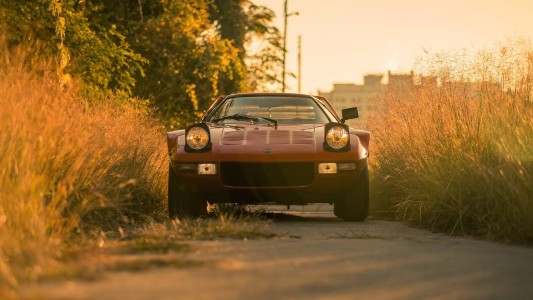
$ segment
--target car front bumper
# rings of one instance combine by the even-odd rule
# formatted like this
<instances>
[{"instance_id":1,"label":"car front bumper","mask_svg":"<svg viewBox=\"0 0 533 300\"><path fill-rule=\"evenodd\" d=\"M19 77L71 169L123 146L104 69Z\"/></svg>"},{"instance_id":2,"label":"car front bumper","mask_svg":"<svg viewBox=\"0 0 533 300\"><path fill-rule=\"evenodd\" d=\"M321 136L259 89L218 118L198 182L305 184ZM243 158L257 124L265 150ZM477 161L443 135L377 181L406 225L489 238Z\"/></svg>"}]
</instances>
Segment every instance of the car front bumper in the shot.
<instances>
[{"instance_id":1,"label":"car front bumper","mask_svg":"<svg viewBox=\"0 0 533 300\"><path fill-rule=\"evenodd\" d=\"M356 184L363 169L367 167L367 158L357 161L352 161L356 166L354 171L339 171L333 174L319 174L318 165L322 162L289 163L255 162L251 164L243 164L236 162L209 162L205 161L187 162L187 164L214 164L217 174L207 175L199 175L193 168L185 169L180 167L178 162L172 161L173 168L177 175L178 182L199 201L207 201L211 203L231 203L254 204L270 202L285 204L334 203L338 197L342 197L349 188Z\"/></svg>"}]
</instances>

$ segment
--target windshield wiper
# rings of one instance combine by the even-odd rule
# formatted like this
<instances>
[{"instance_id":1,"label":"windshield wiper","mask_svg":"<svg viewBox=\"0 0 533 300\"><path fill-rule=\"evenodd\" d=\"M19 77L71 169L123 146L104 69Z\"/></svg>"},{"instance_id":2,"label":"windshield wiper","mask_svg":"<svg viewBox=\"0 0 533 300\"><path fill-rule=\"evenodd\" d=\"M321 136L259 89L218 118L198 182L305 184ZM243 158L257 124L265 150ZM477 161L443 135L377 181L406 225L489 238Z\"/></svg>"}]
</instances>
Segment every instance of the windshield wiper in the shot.
<instances>
[{"instance_id":1,"label":"windshield wiper","mask_svg":"<svg viewBox=\"0 0 533 300\"><path fill-rule=\"evenodd\" d=\"M276 129L277 129L278 123L278 121L274 119L266 117L262 117L258 116L259 117L255 117L257 118L265 120L270 122L274 124L275 128Z\"/></svg>"},{"instance_id":2,"label":"windshield wiper","mask_svg":"<svg viewBox=\"0 0 533 300\"><path fill-rule=\"evenodd\" d=\"M268 121L274 124L276 130L277 128L278 122L277 120L265 117L244 115L240 114L235 114L233 115L225 116L214 120L211 122L215 123L228 119L239 120L237 121L244 120L250 120L253 122L258 122L260 118L261 119Z\"/></svg>"}]
</instances>

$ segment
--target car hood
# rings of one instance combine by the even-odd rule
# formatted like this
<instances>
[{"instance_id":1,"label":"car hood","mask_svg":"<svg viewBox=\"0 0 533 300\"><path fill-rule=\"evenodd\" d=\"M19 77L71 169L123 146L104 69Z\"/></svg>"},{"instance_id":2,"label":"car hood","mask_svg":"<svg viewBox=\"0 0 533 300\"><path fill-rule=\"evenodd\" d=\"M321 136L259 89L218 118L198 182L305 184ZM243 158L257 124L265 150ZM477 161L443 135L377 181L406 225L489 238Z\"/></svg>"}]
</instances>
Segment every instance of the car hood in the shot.
<instances>
[{"instance_id":1,"label":"car hood","mask_svg":"<svg viewBox=\"0 0 533 300\"><path fill-rule=\"evenodd\" d=\"M367 152L361 145L357 136L357 130L350 129L351 141L351 149L346 152L334 152L326 151L323 146L324 138L324 124L280 125L276 128L262 124L232 124L208 124L210 130L212 146L210 151L187 155L184 149L185 141L185 130L179 130L168 133L167 137L171 159L179 161L278 161L312 161L332 159L338 161L360 159L366 157Z\"/></svg>"},{"instance_id":2,"label":"car hood","mask_svg":"<svg viewBox=\"0 0 533 300\"><path fill-rule=\"evenodd\" d=\"M316 152L317 136L323 138L323 125L319 124L307 124L305 125L279 125L276 129L274 126L258 125L220 125L210 126L211 136L214 151L221 153L234 153L238 152L255 153L289 153Z\"/></svg>"}]
</instances>

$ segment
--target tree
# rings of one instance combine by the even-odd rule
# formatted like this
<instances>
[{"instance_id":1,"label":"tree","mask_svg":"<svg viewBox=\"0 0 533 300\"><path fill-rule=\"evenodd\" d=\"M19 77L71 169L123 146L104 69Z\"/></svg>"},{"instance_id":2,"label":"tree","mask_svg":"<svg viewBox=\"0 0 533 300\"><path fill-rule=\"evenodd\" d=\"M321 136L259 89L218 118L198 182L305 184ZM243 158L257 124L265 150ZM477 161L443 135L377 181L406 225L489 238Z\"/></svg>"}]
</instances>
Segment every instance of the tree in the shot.
<instances>
[{"instance_id":1,"label":"tree","mask_svg":"<svg viewBox=\"0 0 533 300\"><path fill-rule=\"evenodd\" d=\"M223 39L210 21L206 3L202 1L193 2L189 1L168 1L163 7L162 13L158 16L147 20L131 34L136 40L131 42L133 47L151 62L146 68L147 76L139 80L135 90L136 95L152 99L154 106L167 118L175 119L178 117L182 118L194 112L198 113L209 105L210 99L219 95L219 81L221 77L232 78L230 65L235 62L238 51L227 40Z\"/></svg>"},{"instance_id":2,"label":"tree","mask_svg":"<svg viewBox=\"0 0 533 300\"><path fill-rule=\"evenodd\" d=\"M250 32L247 42L248 51L245 60L248 70L248 85L252 91L262 91L281 90L282 80L281 76L283 64L283 51L282 37L278 28L273 25L273 20L275 16L274 12L267 7L251 4L247 7L249 19L248 24Z\"/></svg>"},{"instance_id":3,"label":"tree","mask_svg":"<svg viewBox=\"0 0 533 300\"><path fill-rule=\"evenodd\" d=\"M124 36L113 27L105 27L98 24L93 24L88 21L83 8L77 0L1 0L0 5L0 15L3 21L1 27L3 33L7 35L10 45L27 44L29 40L42 46L43 55L48 55L54 58L57 73L62 81L68 82L71 75L81 79L86 83L85 87L90 90L123 90L129 92L135 84L135 77L142 74L142 64L146 62L142 57L131 49Z\"/></svg>"},{"instance_id":4,"label":"tree","mask_svg":"<svg viewBox=\"0 0 533 300\"><path fill-rule=\"evenodd\" d=\"M258 6L247 0L226 1L222 0L214 0L211 10L211 18L218 27L222 37L230 40L239 51L238 62L232 67L235 75L232 79L233 85L226 83L223 77L220 89L225 91L238 88L237 84L251 91L262 91L274 89L281 81L280 75L282 64L283 49L279 30L273 25L274 11L264 6Z\"/></svg>"},{"instance_id":5,"label":"tree","mask_svg":"<svg viewBox=\"0 0 533 300\"><path fill-rule=\"evenodd\" d=\"M68 81L70 75L81 79L85 84L85 90L105 92L109 90L147 99L166 122L190 121L190 116L197 115L210 104L210 99L219 95L245 91L266 90L279 81L282 51L279 32L273 25L274 13L266 7L258 6L247 0L115 0L0 0L0 16L3 20L2 27L13 44L27 43L28 37L41 40L45 54L54 57L58 74L63 82Z\"/></svg>"}]
</instances>

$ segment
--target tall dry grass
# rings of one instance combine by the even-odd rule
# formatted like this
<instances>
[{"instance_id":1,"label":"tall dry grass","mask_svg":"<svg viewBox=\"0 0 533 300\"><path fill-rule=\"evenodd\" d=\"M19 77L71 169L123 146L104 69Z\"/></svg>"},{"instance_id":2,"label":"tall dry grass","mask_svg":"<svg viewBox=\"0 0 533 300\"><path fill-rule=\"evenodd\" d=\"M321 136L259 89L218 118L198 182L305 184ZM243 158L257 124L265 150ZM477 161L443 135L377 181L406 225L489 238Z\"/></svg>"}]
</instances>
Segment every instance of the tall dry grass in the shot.
<instances>
[{"instance_id":1,"label":"tall dry grass","mask_svg":"<svg viewBox=\"0 0 533 300\"><path fill-rule=\"evenodd\" d=\"M39 61L31 51L13 50L8 52L5 47L0 50L0 282L0 289L5 291L17 286L19 279L35 279L47 270L54 267L87 230L90 226L105 227L114 227L120 218L154 218L162 214L166 192L165 161L165 148L160 127L144 113L127 105L119 107L102 104L94 104L79 97L75 87L62 87L46 62Z\"/></svg>"},{"instance_id":2,"label":"tall dry grass","mask_svg":"<svg viewBox=\"0 0 533 300\"><path fill-rule=\"evenodd\" d=\"M369 124L375 140L372 154L373 186L373 212L392 216L398 219L454 234L471 234L494 239L524 243L533 243L533 49L528 42L514 40L501 45L492 50L481 51L473 54L445 52L437 54L427 54L417 65L418 80L415 85L389 91L382 103L382 111L371 118Z\"/></svg>"}]
</instances>

